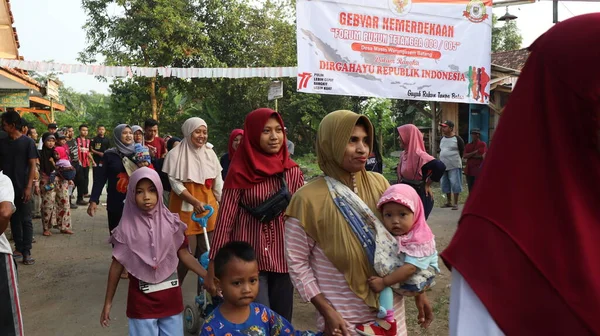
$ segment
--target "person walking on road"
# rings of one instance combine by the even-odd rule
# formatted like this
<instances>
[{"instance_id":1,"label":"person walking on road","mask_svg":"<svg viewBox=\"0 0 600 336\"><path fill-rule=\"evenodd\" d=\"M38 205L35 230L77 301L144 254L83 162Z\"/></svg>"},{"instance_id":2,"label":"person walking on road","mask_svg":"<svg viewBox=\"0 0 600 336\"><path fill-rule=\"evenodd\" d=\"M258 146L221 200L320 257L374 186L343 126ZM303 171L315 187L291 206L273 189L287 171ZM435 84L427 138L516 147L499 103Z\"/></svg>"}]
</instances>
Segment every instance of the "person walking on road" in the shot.
<instances>
[{"instance_id":1,"label":"person walking on road","mask_svg":"<svg viewBox=\"0 0 600 336\"><path fill-rule=\"evenodd\" d=\"M93 176L97 175L98 166L102 161L103 156L105 151L110 148L110 143L109 139L105 136L106 132L106 127L100 124L97 128L97 135L91 140L90 145L90 150L92 154L93 159L96 165L93 169Z\"/></svg>"},{"instance_id":2,"label":"person walking on road","mask_svg":"<svg viewBox=\"0 0 600 336\"><path fill-rule=\"evenodd\" d=\"M131 173L121 223L113 232L110 242L114 245L112 263L110 267L105 300L100 319L101 326L105 327L109 326L111 308L121 274L125 268L129 271L129 282L127 298L127 314L130 336L183 335L183 300L181 286L177 279L177 269L179 260L202 278L206 277L206 271L192 255L188 249L188 242L184 233L186 226L177 215L172 213L162 201L162 186L158 174L152 168L142 167Z\"/></svg>"},{"instance_id":3,"label":"person walking on road","mask_svg":"<svg viewBox=\"0 0 600 336\"><path fill-rule=\"evenodd\" d=\"M447 198L447 202L441 208L452 208L452 210L458 210L459 197L462 190L462 159L465 145L463 139L454 133L454 122L448 120L440 124L443 135L440 145L440 160L445 164L446 168L441 180L441 186L442 192L446 194Z\"/></svg>"},{"instance_id":4,"label":"person walking on road","mask_svg":"<svg viewBox=\"0 0 600 336\"><path fill-rule=\"evenodd\" d=\"M12 215L16 209L14 201L15 199L14 189L10 178L0 171L0 302L3 306L0 310L0 335L5 335L22 336L24 335L19 293L18 288L18 281L16 265L13 259L12 250L9 242L4 233L8 227Z\"/></svg>"},{"instance_id":5,"label":"person walking on road","mask_svg":"<svg viewBox=\"0 0 600 336\"><path fill-rule=\"evenodd\" d=\"M285 256L284 241L284 232L285 210L291 197L304 183L304 177L299 167L289 156L285 140L284 124L280 114L268 108L261 108L247 114L244 125L244 138L233 157L223 190L223 198L211 245L209 271L209 276L205 284L211 292L215 293L214 276L214 258L221 247L232 241L243 241L253 245L257 257L260 273L260 288L256 302L269 307L289 321L292 319L294 289L291 281Z\"/></svg>"},{"instance_id":6,"label":"person walking on road","mask_svg":"<svg viewBox=\"0 0 600 336\"><path fill-rule=\"evenodd\" d=\"M397 169L398 183L408 184L416 190L424 206L425 219L427 220L434 206L434 198L431 189L432 182L439 182L446 170L445 165L439 160L434 158L426 152L422 133L414 124L406 124L397 128L399 145L403 151L398 164Z\"/></svg>"},{"instance_id":7,"label":"person walking on road","mask_svg":"<svg viewBox=\"0 0 600 336\"><path fill-rule=\"evenodd\" d=\"M2 126L8 136L0 140L0 170L11 179L14 191L16 211L11 215L11 231L16 249L13 254L16 258L23 258L23 264L32 266L35 262L31 255L33 235L32 212L33 203L31 198L33 191L33 181L36 174L36 164L38 161L38 152L34 141L21 133L21 118L18 112L10 111L1 115Z\"/></svg>"},{"instance_id":8,"label":"person walking on road","mask_svg":"<svg viewBox=\"0 0 600 336\"><path fill-rule=\"evenodd\" d=\"M164 158L168 152L166 146L166 141L158 135L158 121L150 118L144 122L144 144L149 148L152 159L157 159Z\"/></svg>"},{"instance_id":9,"label":"person walking on road","mask_svg":"<svg viewBox=\"0 0 600 336\"><path fill-rule=\"evenodd\" d=\"M469 193L471 193L478 175L481 169L483 158L487 150L487 147L484 141L479 140L481 136L479 128L473 128L471 131L471 135L472 141L465 146L465 151L464 158L467 159L465 171Z\"/></svg>"}]
</instances>

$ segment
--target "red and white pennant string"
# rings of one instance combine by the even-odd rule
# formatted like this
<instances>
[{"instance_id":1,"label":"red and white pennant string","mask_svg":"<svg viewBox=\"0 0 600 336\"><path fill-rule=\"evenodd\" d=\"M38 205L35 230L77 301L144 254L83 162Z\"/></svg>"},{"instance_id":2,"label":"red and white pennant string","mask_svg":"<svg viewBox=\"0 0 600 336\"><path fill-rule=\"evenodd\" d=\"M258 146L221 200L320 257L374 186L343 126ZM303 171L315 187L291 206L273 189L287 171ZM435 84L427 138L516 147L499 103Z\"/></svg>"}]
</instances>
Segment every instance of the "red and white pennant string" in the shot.
<instances>
[{"instance_id":1,"label":"red and white pennant string","mask_svg":"<svg viewBox=\"0 0 600 336\"><path fill-rule=\"evenodd\" d=\"M183 68L163 67L109 66L102 65L66 64L49 62L29 61L9 59L0 59L0 67L15 68L29 71L44 72L58 72L66 74L79 73L108 77L131 77L135 76L146 77L153 77L157 76L168 77L173 77L185 79L194 78L268 78L297 77L297 67L271 67L249 68Z\"/></svg>"}]
</instances>

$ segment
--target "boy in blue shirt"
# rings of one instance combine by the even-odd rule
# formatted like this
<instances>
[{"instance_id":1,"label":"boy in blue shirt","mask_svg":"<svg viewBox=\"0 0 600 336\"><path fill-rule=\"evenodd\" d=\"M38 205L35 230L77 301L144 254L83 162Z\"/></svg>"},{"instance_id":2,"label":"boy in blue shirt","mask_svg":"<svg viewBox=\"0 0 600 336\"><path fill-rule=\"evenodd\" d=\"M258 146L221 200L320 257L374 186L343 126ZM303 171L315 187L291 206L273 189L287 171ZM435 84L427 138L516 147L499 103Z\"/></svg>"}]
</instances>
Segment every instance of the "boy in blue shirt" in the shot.
<instances>
[{"instance_id":1,"label":"boy in blue shirt","mask_svg":"<svg viewBox=\"0 0 600 336\"><path fill-rule=\"evenodd\" d=\"M224 302L207 317L203 326L200 336L285 336L289 335L300 336L307 336L322 335L307 331L296 331L291 323L267 307L253 302L259 292L259 271L253 247L244 242L230 242L221 248L214 259L215 269L215 284L222 293Z\"/></svg>"}]
</instances>

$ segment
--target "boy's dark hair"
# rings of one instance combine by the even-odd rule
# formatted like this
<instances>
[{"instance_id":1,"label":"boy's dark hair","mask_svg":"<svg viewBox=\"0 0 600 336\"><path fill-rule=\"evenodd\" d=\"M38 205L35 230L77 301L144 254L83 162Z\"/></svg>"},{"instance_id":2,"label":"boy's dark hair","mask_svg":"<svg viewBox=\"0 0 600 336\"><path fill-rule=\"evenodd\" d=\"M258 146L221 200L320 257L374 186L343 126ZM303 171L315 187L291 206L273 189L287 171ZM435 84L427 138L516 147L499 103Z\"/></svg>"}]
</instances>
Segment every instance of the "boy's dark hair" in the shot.
<instances>
[{"instance_id":1,"label":"boy's dark hair","mask_svg":"<svg viewBox=\"0 0 600 336\"><path fill-rule=\"evenodd\" d=\"M27 134L25 135L30 136L32 135L32 131L35 130L36 130L34 126L32 124L28 129Z\"/></svg>"},{"instance_id":2,"label":"boy's dark hair","mask_svg":"<svg viewBox=\"0 0 600 336\"><path fill-rule=\"evenodd\" d=\"M225 271L227 265L233 258L237 258L247 262L257 261L253 247L249 244L245 242L234 241L228 243L220 248L214 260L215 270L215 275L218 279L222 276Z\"/></svg>"},{"instance_id":3,"label":"boy's dark hair","mask_svg":"<svg viewBox=\"0 0 600 336\"><path fill-rule=\"evenodd\" d=\"M101 124L97 126L97 129L102 128L100 127L105 128L105 126Z\"/></svg>"},{"instance_id":4,"label":"boy's dark hair","mask_svg":"<svg viewBox=\"0 0 600 336\"><path fill-rule=\"evenodd\" d=\"M146 119L144 123L144 129L150 128L158 125L158 121L154 119L150 118L148 119Z\"/></svg>"},{"instance_id":5,"label":"boy's dark hair","mask_svg":"<svg viewBox=\"0 0 600 336\"><path fill-rule=\"evenodd\" d=\"M88 125L86 124L82 124L79 126L79 130L80 132L83 127L84 129L84 127L89 129Z\"/></svg>"},{"instance_id":6,"label":"boy's dark hair","mask_svg":"<svg viewBox=\"0 0 600 336\"><path fill-rule=\"evenodd\" d=\"M22 119L18 112L14 111L7 111L1 115L1 119L8 125L14 125L14 127L20 131L22 126Z\"/></svg>"},{"instance_id":7,"label":"boy's dark hair","mask_svg":"<svg viewBox=\"0 0 600 336\"><path fill-rule=\"evenodd\" d=\"M64 126L65 131L66 130L72 128L73 128L73 126L67 125L68 126Z\"/></svg>"}]
</instances>

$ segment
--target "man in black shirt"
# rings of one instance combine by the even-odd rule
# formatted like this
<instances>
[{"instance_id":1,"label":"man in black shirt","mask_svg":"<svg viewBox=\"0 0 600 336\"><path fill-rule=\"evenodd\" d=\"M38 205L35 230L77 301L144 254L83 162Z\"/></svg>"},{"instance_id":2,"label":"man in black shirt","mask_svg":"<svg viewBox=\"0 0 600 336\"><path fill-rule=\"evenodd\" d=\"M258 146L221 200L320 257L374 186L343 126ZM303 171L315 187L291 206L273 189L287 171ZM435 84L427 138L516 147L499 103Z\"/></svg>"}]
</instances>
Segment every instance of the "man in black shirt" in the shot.
<instances>
[{"instance_id":1,"label":"man in black shirt","mask_svg":"<svg viewBox=\"0 0 600 336\"><path fill-rule=\"evenodd\" d=\"M16 210L11 218L11 229L15 243L16 250L13 254L15 258L22 257L24 265L32 265L35 261L31 256L32 241L33 237L32 214L32 203L31 199L36 166L36 162L38 158L35 142L30 138L21 133L21 118L17 112L13 111L2 113L2 127L9 137L0 140L0 170L11 179L14 189Z\"/></svg>"},{"instance_id":2,"label":"man in black shirt","mask_svg":"<svg viewBox=\"0 0 600 336\"><path fill-rule=\"evenodd\" d=\"M110 147L110 143L108 139L105 135L106 131L105 127L102 125L97 126L97 136L91 140L90 149L93 155L94 162L97 164L93 169L93 176L96 177L97 175L97 170L101 168L102 160L104 152Z\"/></svg>"},{"instance_id":3,"label":"man in black shirt","mask_svg":"<svg viewBox=\"0 0 600 336\"><path fill-rule=\"evenodd\" d=\"M106 131L105 126L101 125L97 127L97 136L92 139L90 147L91 147L91 151L93 155L94 162L98 163L102 162L103 153L110 147L110 141L105 137Z\"/></svg>"}]
</instances>

